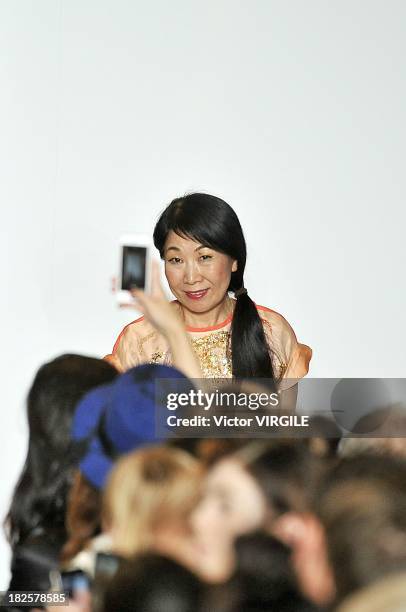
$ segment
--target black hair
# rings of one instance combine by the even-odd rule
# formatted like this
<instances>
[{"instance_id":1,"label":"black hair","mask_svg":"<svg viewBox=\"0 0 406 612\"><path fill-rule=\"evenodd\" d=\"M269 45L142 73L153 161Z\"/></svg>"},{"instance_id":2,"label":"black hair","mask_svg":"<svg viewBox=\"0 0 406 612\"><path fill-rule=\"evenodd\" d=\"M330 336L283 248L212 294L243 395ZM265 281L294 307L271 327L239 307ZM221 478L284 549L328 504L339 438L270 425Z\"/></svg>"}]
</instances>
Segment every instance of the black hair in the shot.
<instances>
[{"instance_id":1,"label":"black hair","mask_svg":"<svg viewBox=\"0 0 406 612\"><path fill-rule=\"evenodd\" d=\"M150 553L146 553L136 557L132 560L122 562L117 572L108 584L104 597L103 612L109 612L116 610L123 612L195 612L200 608L203 592L203 585L194 574L174 561L159 555Z\"/></svg>"},{"instance_id":2,"label":"black hair","mask_svg":"<svg viewBox=\"0 0 406 612\"><path fill-rule=\"evenodd\" d=\"M237 568L233 579L240 587L242 595L239 610L246 612L278 610L280 612L308 612L316 610L300 593L297 581L291 561L291 550L281 542L261 530L238 537L236 542Z\"/></svg>"},{"instance_id":3,"label":"black hair","mask_svg":"<svg viewBox=\"0 0 406 612\"><path fill-rule=\"evenodd\" d=\"M66 502L74 468L85 450L84 446L73 441L70 434L73 415L77 402L89 391L97 386L111 382L117 375L117 371L108 363L99 359L77 355L63 355L41 366L37 373L28 394L27 403L27 412L29 431L28 451L22 472L15 488L10 508L5 521L5 527L8 540L13 549L34 534L46 533L48 529L64 529Z\"/></svg>"},{"instance_id":4,"label":"black hair","mask_svg":"<svg viewBox=\"0 0 406 612\"><path fill-rule=\"evenodd\" d=\"M155 246L159 250L161 258L164 258L164 247L167 236L171 230L180 236L192 239L208 247L225 254L237 261L238 266L236 271L232 272L228 291L235 292L244 286L244 274L247 253L244 235L238 218L234 210L223 200L212 195L201 193L193 193L173 200L161 214L155 227L153 236ZM241 293L236 301L231 328L232 375L238 378L274 378L271 356L261 320L255 304L247 293Z\"/></svg>"},{"instance_id":5,"label":"black hair","mask_svg":"<svg viewBox=\"0 0 406 612\"><path fill-rule=\"evenodd\" d=\"M291 560L291 550L285 545L263 531L259 530L240 536L235 543L236 557L236 567L233 575L228 582L218 585L210 585L207 590L206 600L207 604L204 610L211 610L219 612L316 612L316 608L301 595Z\"/></svg>"}]
</instances>

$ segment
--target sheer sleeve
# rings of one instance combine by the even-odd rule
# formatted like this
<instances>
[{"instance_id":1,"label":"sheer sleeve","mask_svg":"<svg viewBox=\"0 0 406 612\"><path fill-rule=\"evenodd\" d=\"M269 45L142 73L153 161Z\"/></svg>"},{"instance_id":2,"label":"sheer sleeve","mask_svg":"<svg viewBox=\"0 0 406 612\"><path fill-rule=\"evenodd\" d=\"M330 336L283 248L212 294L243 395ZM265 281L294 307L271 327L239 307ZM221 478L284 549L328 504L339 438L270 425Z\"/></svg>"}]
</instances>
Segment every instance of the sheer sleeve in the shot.
<instances>
[{"instance_id":1,"label":"sheer sleeve","mask_svg":"<svg viewBox=\"0 0 406 612\"><path fill-rule=\"evenodd\" d=\"M167 363L169 360L169 353L166 340L153 327L143 316L135 321L129 324L122 330L115 343L112 353L104 358L121 372L126 371L131 368L146 363Z\"/></svg>"},{"instance_id":2,"label":"sheer sleeve","mask_svg":"<svg viewBox=\"0 0 406 612\"><path fill-rule=\"evenodd\" d=\"M146 359L143 359L141 354L140 347L139 335L137 327L139 327L138 323L143 319L141 318L126 326L119 335L116 341L111 355L107 356L107 360L121 372L123 372L146 361Z\"/></svg>"},{"instance_id":3,"label":"sheer sleeve","mask_svg":"<svg viewBox=\"0 0 406 612\"><path fill-rule=\"evenodd\" d=\"M302 378L308 373L312 352L311 348L298 342L295 333L289 323L279 313L263 307L259 307L259 313L263 323L265 335L269 345L274 372L275 377L281 381L281 387L288 388L296 383L298 379Z\"/></svg>"},{"instance_id":4,"label":"sheer sleeve","mask_svg":"<svg viewBox=\"0 0 406 612\"><path fill-rule=\"evenodd\" d=\"M111 353L106 355L102 359L107 362L116 369L119 373L123 373L124 369L122 365L120 360L116 354Z\"/></svg>"}]
</instances>

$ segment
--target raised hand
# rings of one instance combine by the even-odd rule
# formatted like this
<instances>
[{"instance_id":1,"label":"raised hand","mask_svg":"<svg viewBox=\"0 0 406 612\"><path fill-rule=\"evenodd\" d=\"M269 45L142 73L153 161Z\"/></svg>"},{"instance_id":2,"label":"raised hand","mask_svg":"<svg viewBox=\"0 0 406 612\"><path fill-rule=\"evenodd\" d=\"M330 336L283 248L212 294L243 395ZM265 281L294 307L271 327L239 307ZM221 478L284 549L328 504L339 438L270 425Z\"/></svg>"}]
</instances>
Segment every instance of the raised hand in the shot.
<instances>
[{"instance_id":1,"label":"raised hand","mask_svg":"<svg viewBox=\"0 0 406 612\"><path fill-rule=\"evenodd\" d=\"M131 292L134 298L134 307L144 314L144 315L157 330L167 338L172 335L178 333L185 333L184 325L176 306L168 301L161 286L159 270L159 265L157 261L152 261L151 293L147 294L142 290L134 288Z\"/></svg>"}]
</instances>

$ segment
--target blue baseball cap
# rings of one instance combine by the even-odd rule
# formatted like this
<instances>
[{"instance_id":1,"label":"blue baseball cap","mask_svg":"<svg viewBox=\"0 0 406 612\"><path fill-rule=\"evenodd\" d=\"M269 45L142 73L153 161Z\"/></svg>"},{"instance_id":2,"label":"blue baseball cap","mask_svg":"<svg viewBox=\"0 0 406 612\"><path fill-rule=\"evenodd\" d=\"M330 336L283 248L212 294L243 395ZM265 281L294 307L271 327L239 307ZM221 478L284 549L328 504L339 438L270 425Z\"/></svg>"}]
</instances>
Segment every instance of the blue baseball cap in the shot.
<instances>
[{"instance_id":1,"label":"blue baseball cap","mask_svg":"<svg viewBox=\"0 0 406 612\"><path fill-rule=\"evenodd\" d=\"M177 369L167 366L155 364L145 364L131 369L119 376L111 383L96 388L85 395L76 407L72 428L72 436L75 441L89 441L86 453L79 463L79 468L92 485L99 489L104 487L108 475L118 457L147 444L162 441L164 437L158 437L155 432L156 411L166 409L166 397L169 392L178 392L193 389L192 383Z\"/></svg>"}]
</instances>

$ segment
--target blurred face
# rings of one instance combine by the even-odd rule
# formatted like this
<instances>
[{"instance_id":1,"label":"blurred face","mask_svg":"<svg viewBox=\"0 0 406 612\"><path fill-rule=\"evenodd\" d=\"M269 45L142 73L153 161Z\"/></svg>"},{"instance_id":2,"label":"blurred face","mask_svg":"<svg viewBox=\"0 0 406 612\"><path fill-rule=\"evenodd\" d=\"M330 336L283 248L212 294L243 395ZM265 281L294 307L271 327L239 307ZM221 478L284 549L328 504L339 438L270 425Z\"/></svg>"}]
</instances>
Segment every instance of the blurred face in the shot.
<instances>
[{"instance_id":1,"label":"blurred face","mask_svg":"<svg viewBox=\"0 0 406 612\"><path fill-rule=\"evenodd\" d=\"M181 237L171 230L166 240L164 249L165 273L171 290L181 304L191 311L205 313L221 304L226 296L232 272L237 271L237 261L224 254L204 246L190 239Z\"/></svg>"},{"instance_id":2,"label":"blurred face","mask_svg":"<svg viewBox=\"0 0 406 612\"><path fill-rule=\"evenodd\" d=\"M259 486L254 479L236 459L228 458L218 462L208 475L203 497L192 515L192 526L200 549L203 571L210 581L225 581L231 574L234 564L234 541L238 536L260 527L265 521L267 508L265 498Z\"/></svg>"}]
</instances>

